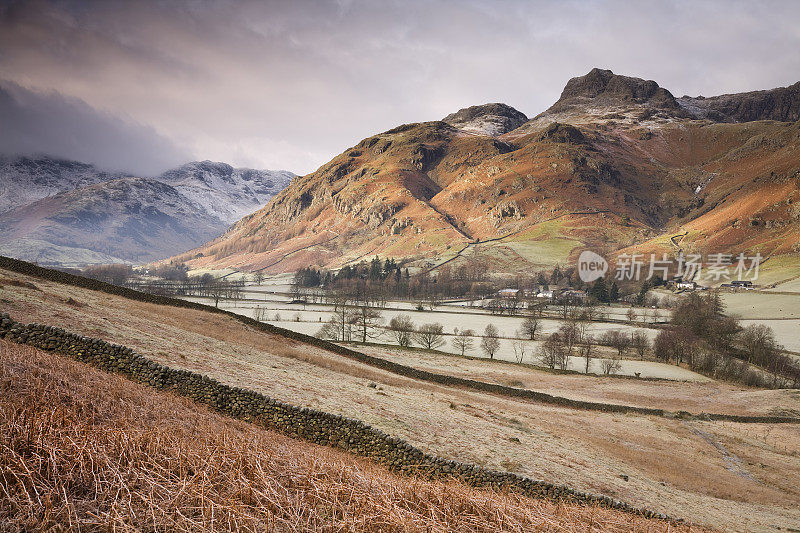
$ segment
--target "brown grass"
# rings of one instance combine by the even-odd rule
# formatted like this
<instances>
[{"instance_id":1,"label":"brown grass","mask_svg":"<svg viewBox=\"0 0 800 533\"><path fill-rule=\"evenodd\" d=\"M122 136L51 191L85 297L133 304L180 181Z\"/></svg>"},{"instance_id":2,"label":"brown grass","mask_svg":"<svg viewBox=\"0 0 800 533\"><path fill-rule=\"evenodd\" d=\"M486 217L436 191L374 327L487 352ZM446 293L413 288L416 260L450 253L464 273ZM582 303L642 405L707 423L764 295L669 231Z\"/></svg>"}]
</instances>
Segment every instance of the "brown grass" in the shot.
<instances>
[{"instance_id":1,"label":"brown grass","mask_svg":"<svg viewBox=\"0 0 800 533\"><path fill-rule=\"evenodd\" d=\"M396 476L375 465L337 451L297 441L217 415L182 398L152 390L55 355L0 340L0 530L154 530L158 531L226 529L282 531L678 531L688 529L595 507L571 506L527 499L516 495L475 490L454 482L443 483Z\"/></svg>"},{"instance_id":2,"label":"brown grass","mask_svg":"<svg viewBox=\"0 0 800 533\"><path fill-rule=\"evenodd\" d=\"M418 382L392 375L320 349L248 328L235 320L205 312L157 306L37 279L38 291L9 285L0 290L2 305L16 320L58 325L69 330L126 345L163 364L206 374L227 384L252 389L281 400L358 419L436 455L561 484L592 493L604 494L641 507L733 531L768 531L800 522L797 485L792 483L800 472L800 442L797 427L719 422L687 422L662 418L607 414L518 401L478 392ZM610 386L579 375L563 381L539 373L516 376L528 386L572 397L610 397L617 403L638 403L660 407L702 398L710 411L723 411L740 403L756 413L779 405L792 407L800 398L787 391L746 391L712 383L706 386L615 379ZM449 356L441 364L483 380L509 376L498 373L499 364L463 369L465 362ZM740 460L747 477L731 472L727 457L692 429L702 429ZM64 302L70 297L85 304L80 310ZM8 277L27 281L26 276L3 272Z\"/></svg>"}]
</instances>

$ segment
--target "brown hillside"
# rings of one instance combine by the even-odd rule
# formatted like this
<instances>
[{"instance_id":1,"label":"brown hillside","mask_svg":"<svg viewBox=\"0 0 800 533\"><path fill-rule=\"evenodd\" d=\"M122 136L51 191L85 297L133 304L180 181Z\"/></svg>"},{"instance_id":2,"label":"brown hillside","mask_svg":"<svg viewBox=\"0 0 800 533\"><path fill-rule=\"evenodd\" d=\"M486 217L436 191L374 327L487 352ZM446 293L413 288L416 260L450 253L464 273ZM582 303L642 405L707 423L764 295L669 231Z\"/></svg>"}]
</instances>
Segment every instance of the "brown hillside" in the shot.
<instances>
[{"instance_id":1,"label":"brown hillside","mask_svg":"<svg viewBox=\"0 0 800 533\"><path fill-rule=\"evenodd\" d=\"M0 464L0 520L4 530L83 529L89 530L130 529L184 531L206 530L315 531L680 531L689 529L602 508L550 503L504 493L480 491L455 483L432 482L393 475L384 469L341 452L301 442L215 414L184 399L162 393L58 356L0 340L0 442L4 450Z\"/></svg>"},{"instance_id":2,"label":"brown hillside","mask_svg":"<svg viewBox=\"0 0 800 533\"><path fill-rule=\"evenodd\" d=\"M499 104L472 107L446 117L448 121L404 125L363 140L311 174L299 178L261 210L239 222L219 239L177 258L194 266L232 267L246 270L289 271L305 265L336 266L376 255L414 260L450 256L479 242L504 241L483 251L491 256L511 241L518 243L501 269L523 270L564 260L586 246L610 251L647 242L684 226L699 248L736 247L749 251L761 249L780 254L796 251L799 213L793 206L800 170L800 124L770 121L719 123L692 113L693 108L653 82L596 70L569 81L559 102L543 114L503 134L524 115ZM560 242L547 254L519 252L532 239L540 242ZM559 228L543 233L542 224L557 220ZM792 93L782 93L792 106Z\"/></svg>"}]
</instances>

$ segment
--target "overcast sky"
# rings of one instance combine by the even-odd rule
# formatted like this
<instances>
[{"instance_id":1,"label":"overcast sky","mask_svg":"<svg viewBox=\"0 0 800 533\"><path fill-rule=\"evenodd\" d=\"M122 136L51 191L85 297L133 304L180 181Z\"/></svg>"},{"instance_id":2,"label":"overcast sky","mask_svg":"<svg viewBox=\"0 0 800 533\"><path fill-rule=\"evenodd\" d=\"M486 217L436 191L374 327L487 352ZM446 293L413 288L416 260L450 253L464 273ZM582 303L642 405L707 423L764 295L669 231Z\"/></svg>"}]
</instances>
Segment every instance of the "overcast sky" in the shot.
<instances>
[{"instance_id":1,"label":"overcast sky","mask_svg":"<svg viewBox=\"0 0 800 533\"><path fill-rule=\"evenodd\" d=\"M237 165L307 173L363 138L403 123L438 119L465 106L503 101L532 117L552 105L568 79L596 66L656 81L677 95L709 95L785 86L800 80L800 1L708 1L641 2L620 1L459 1L215 2L16 1L0 0L0 152L50 153L97 163L106 167L151 174L188 159L213 159Z\"/></svg>"}]
</instances>

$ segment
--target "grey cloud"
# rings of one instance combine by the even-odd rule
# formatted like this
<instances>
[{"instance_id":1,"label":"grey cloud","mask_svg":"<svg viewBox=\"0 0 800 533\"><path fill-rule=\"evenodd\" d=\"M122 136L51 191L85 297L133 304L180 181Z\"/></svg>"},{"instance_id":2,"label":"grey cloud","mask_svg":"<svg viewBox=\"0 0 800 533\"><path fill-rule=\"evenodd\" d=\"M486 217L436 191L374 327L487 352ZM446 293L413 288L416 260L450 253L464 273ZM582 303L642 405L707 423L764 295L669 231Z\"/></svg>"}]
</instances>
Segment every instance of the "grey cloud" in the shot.
<instances>
[{"instance_id":1,"label":"grey cloud","mask_svg":"<svg viewBox=\"0 0 800 533\"><path fill-rule=\"evenodd\" d=\"M0 81L0 152L8 154L43 154L92 163L104 169L119 170L149 176L191 159L187 153L178 149L168 140L149 128L124 121L118 118L95 110L82 101L65 97L55 92L41 94L29 91L13 83Z\"/></svg>"},{"instance_id":2,"label":"grey cloud","mask_svg":"<svg viewBox=\"0 0 800 533\"><path fill-rule=\"evenodd\" d=\"M800 29L800 3L791 1L746 2L721 0L656 2L602 1L406 1L178 2L8 2L0 10L0 76L28 87L57 91L148 125L203 158L305 173L362 138L405 122L438 119L462 107L500 100L532 116L553 104L567 80L596 66L655 80L678 95L709 95L789 85L800 78Z\"/></svg>"}]
</instances>

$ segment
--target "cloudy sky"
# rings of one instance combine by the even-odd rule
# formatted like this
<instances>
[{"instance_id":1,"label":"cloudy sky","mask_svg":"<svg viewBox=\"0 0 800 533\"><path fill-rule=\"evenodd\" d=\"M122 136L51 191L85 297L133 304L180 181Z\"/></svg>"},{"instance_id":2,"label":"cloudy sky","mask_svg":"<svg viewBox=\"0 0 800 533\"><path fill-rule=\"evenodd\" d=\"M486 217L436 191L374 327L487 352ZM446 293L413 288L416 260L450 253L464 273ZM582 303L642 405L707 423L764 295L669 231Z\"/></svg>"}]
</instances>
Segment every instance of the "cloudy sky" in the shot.
<instances>
[{"instance_id":1,"label":"cloudy sky","mask_svg":"<svg viewBox=\"0 0 800 533\"><path fill-rule=\"evenodd\" d=\"M800 80L800 2L792 1L513 1L288 1L284 2L184 1L0 1L0 152L49 153L149 175L189 159L213 159L241 166L308 172L363 138L403 123L438 119L464 106L502 101L532 116L552 105L568 79L598 67L657 81L677 95L709 95L785 86Z\"/></svg>"}]
</instances>

